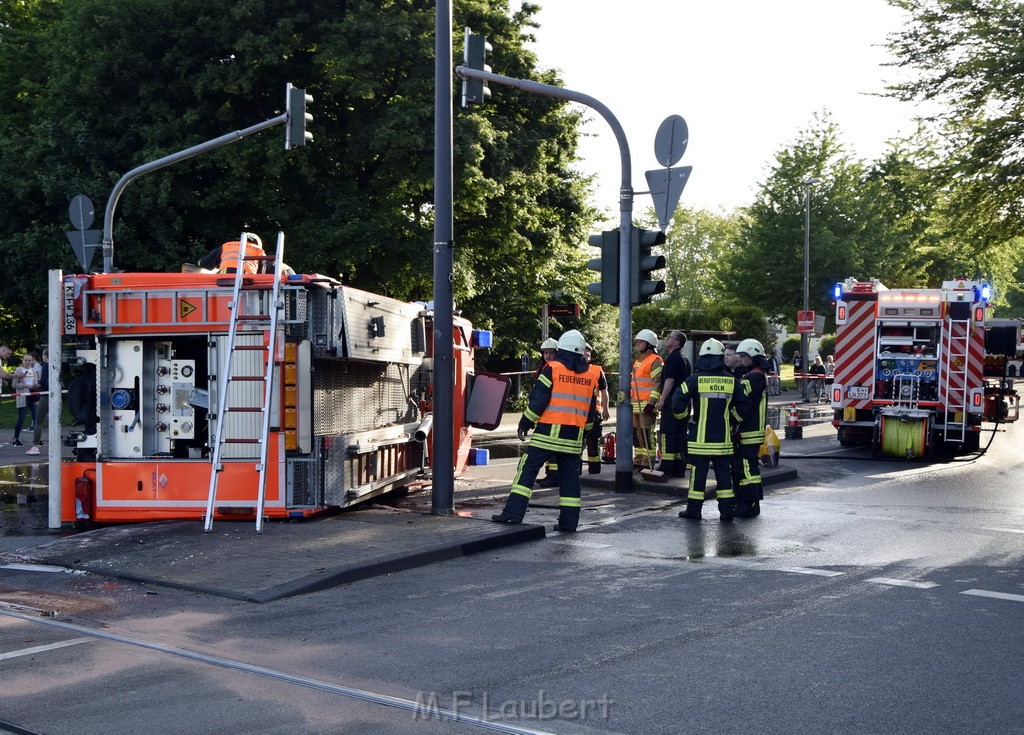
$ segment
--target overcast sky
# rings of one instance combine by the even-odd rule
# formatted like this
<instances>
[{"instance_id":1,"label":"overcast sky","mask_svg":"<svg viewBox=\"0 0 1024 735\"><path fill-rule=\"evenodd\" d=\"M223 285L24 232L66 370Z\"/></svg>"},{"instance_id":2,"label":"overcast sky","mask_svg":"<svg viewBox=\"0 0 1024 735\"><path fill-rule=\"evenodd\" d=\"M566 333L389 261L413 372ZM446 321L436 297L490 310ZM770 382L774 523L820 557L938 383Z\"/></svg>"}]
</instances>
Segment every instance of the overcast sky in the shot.
<instances>
[{"instance_id":1,"label":"overcast sky","mask_svg":"<svg viewBox=\"0 0 1024 735\"><path fill-rule=\"evenodd\" d=\"M905 14L880 0L630 0L534 0L541 6L535 51L542 67L559 69L566 87L593 96L608 106L624 128L632 155L632 186L637 193L647 189L644 171L658 167L653 151L654 136L662 120L674 113L686 118L690 141L680 164L695 167L680 203L690 207L730 208L749 204L777 154L811 124L813 114L827 108L840 128L846 145L858 158L874 159L884 151L887 139L913 132L916 109L907 103L870 96L883 91L886 82L898 80L901 71L882 65L891 58L881 44L907 20ZM592 111L585 130L593 136L582 143L582 170L600 175L595 205L615 215L621 174L619 148L605 121ZM651 206L650 196L636 194L634 213Z\"/></svg>"}]
</instances>

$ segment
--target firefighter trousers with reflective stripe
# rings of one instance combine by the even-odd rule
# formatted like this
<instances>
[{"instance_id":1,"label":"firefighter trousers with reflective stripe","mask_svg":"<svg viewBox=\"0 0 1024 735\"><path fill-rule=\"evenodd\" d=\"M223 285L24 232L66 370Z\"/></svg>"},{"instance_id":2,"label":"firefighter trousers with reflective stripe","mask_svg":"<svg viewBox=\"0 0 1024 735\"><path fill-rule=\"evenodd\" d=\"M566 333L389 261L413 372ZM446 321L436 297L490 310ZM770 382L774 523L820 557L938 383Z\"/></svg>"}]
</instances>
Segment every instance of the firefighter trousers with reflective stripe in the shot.
<instances>
[{"instance_id":1,"label":"firefighter trousers with reflective stripe","mask_svg":"<svg viewBox=\"0 0 1024 735\"><path fill-rule=\"evenodd\" d=\"M601 451L600 442L603 432L603 419L599 416L592 428L585 436L585 442L588 464L592 470L596 467L599 471L601 462Z\"/></svg>"},{"instance_id":2,"label":"firefighter trousers with reflective stripe","mask_svg":"<svg viewBox=\"0 0 1024 735\"><path fill-rule=\"evenodd\" d=\"M732 461L736 500L748 505L763 498L763 489L760 476L758 452L760 448L759 445L738 444Z\"/></svg>"},{"instance_id":3,"label":"firefighter trousers with reflective stripe","mask_svg":"<svg viewBox=\"0 0 1024 735\"><path fill-rule=\"evenodd\" d=\"M685 468L685 460L687 448L687 427L685 423L675 417L670 409L666 408L661 413L660 431L661 435L661 462L660 469L675 476L682 476Z\"/></svg>"},{"instance_id":4,"label":"firefighter trousers with reflective stripe","mask_svg":"<svg viewBox=\"0 0 1024 735\"><path fill-rule=\"evenodd\" d=\"M564 529L577 529L581 506L580 474L581 468L581 458L578 450L572 454L554 451L531 444L520 460L503 513L522 519L525 515L537 476L542 466L550 460L557 462L557 473L559 484L559 516L558 525Z\"/></svg>"},{"instance_id":5,"label":"firefighter trousers with reflective stripe","mask_svg":"<svg viewBox=\"0 0 1024 735\"><path fill-rule=\"evenodd\" d=\"M731 456L726 455L722 456L695 455L690 454L687 458L690 471L690 480L688 492L688 500L703 501L705 496L706 484L710 466L713 464L717 486L717 497L721 506L721 501L733 499Z\"/></svg>"}]
</instances>

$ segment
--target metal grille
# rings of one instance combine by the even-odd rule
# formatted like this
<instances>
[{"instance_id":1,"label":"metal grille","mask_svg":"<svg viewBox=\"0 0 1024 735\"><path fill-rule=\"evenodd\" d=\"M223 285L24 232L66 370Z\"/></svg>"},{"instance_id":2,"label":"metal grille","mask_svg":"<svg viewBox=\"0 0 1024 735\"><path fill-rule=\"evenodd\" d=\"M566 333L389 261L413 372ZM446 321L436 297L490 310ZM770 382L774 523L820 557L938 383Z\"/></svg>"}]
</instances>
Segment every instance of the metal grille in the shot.
<instances>
[{"instance_id":1,"label":"metal grille","mask_svg":"<svg viewBox=\"0 0 1024 735\"><path fill-rule=\"evenodd\" d=\"M289 471L288 480L288 507L306 506L310 507L321 506L323 492L317 480L319 475L314 458L290 460L288 466Z\"/></svg>"},{"instance_id":2,"label":"metal grille","mask_svg":"<svg viewBox=\"0 0 1024 735\"><path fill-rule=\"evenodd\" d=\"M410 399L412 391L420 387L421 377L413 366L382 363L372 363L337 360L314 360L314 403L318 408L314 415L313 434L318 435L331 435L370 430L394 424L412 423L418 419L417 408Z\"/></svg>"}]
</instances>

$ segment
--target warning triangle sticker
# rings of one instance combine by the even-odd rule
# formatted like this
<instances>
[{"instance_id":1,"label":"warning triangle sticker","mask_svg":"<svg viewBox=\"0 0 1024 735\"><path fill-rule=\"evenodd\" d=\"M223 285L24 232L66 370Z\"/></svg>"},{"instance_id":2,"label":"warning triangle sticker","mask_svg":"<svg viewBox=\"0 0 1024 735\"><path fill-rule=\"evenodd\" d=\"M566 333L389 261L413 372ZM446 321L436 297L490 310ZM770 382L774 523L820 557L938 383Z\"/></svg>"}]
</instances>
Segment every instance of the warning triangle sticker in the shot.
<instances>
[{"instance_id":1,"label":"warning triangle sticker","mask_svg":"<svg viewBox=\"0 0 1024 735\"><path fill-rule=\"evenodd\" d=\"M196 306L182 299L183 300L179 300L179 319L183 320L198 309Z\"/></svg>"}]
</instances>

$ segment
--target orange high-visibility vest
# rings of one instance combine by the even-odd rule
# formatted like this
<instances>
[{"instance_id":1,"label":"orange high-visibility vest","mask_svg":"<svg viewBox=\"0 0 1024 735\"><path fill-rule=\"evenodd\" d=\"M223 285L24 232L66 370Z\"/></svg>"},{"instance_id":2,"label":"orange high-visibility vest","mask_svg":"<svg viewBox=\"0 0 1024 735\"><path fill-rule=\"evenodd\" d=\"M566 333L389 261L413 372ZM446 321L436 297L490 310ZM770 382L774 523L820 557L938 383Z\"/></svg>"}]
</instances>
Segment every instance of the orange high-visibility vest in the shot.
<instances>
[{"instance_id":1,"label":"orange high-visibility vest","mask_svg":"<svg viewBox=\"0 0 1024 735\"><path fill-rule=\"evenodd\" d=\"M236 272L238 267L240 245L240 241L230 241L222 244L221 248L220 273ZM265 255L263 249L251 241L247 241L246 254L246 259L244 263L244 273L253 274L258 271L259 261L248 259L254 257L261 257Z\"/></svg>"},{"instance_id":2,"label":"orange high-visibility vest","mask_svg":"<svg viewBox=\"0 0 1024 735\"><path fill-rule=\"evenodd\" d=\"M547 407L539 418L538 423L557 425L568 425L582 428L586 425L590 407L597 385L597 374L592 368L584 373L575 373L557 360L547 364L551 369L552 376L551 397Z\"/></svg>"},{"instance_id":3,"label":"orange high-visibility vest","mask_svg":"<svg viewBox=\"0 0 1024 735\"><path fill-rule=\"evenodd\" d=\"M597 416L600 418L602 416L603 408L603 400L600 387L600 379L603 375L603 368L597 365L591 365L590 370L595 373L596 403Z\"/></svg>"},{"instance_id":4,"label":"orange high-visibility vest","mask_svg":"<svg viewBox=\"0 0 1024 735\"><path fill-rule=\"evenodd\" d=\"M655 351L641 360L634 362L631 383L631 401L634 405L638 403L646 403L655 387L652 374L655 363L664 362Z\"/></svg>"}]
</instances>

